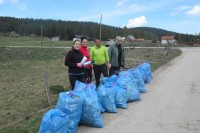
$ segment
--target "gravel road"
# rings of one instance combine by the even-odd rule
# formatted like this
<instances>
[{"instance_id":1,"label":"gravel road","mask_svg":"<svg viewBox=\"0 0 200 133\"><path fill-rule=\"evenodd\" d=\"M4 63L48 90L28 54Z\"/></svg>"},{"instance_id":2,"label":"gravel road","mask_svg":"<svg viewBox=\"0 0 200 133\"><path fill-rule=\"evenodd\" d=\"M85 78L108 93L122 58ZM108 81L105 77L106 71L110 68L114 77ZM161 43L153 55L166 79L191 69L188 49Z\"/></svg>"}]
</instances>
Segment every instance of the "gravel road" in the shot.
<instances>
[{"instance_id":1,"label":"gravel road","mask_svg":"<svg viewBox=\"0 0 200 133\"><path fill-rule=\"evenodd\" d=\"M143 101L128 103L128 110L118 109L118 113L103 113L104 128L95 128L82 125L78 127L78 133L200 133L200 48L182 48L183 54L172 61L161 67L153 73L154 78L150 84L146 85L148 92L141 95Z\"/></svg>"}]
</instances>

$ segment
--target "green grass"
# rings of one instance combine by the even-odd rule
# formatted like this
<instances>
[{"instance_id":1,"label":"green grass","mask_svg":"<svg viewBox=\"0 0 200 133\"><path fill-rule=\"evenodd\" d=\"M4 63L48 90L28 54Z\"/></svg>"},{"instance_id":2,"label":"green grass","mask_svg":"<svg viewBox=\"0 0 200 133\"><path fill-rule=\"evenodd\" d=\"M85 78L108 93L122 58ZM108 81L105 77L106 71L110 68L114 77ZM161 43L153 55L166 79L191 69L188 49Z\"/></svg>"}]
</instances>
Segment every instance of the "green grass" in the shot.
<instances>
[{"instance_id":1,"label":"green grass","mask_svg":"<svg viewBox=\"0 0 200 133\"><path fill-rule=\"evenodd\" d=\"M34 117L28 118L21 122L15 124L15 125L8 128L2 129L2 132L7 133L14 133L12 132L17 133L37 133L42 119L42 115L44 115L44 113L43 113L39 115Z\"/></svg>"},{"instance_id":2,"label":"green grass","mask_svg":"<svg viewBox=\"0 0 200 133\"><path fill-rule=\"evenodd\" d=\"M31 37L27 36L17 37L10 37L0 36L0 47L9 46L46 46L63 47L71 47L72 45L72 41L64 41L54 42L50 40L52 39L46 38L42 38L42 39L39 37ZM88 46L91 46L95 43L91 42L88 42Z\"/></svg>"},{"instance_id":3,"label":"green grass","mask_svg":"<svg viewBox=\"0 0 200 133\"><path fill-rule=\"evenodd\" d=\"M49 107L48 102L45 91L44 72L46 71L48 75L50 88L51 92L50 95L53 105L55 105L58 97L58 93L62 91L66 91L70 88L67 73L67 67L64 66L63 55L68 49L44 48L8 48L0 47L0 85L1 83L0 92L0 98L1 102L0 121L0 126L5 126L12 123L17 121L22 120L22 121L6 128L2 129L1 131L6 133L13 132L37 132L41 122L41 118L42 118L45 112L39 113L29 118L30 114L34 114L41 110ZM151 66L153 70L177 56L181 54L181 50L172 50L170 55L166 56L163 56L165 51L162 49L132 49L130 50L126 50L126 54L127 58L131 58L135 59L139 58L141 60L147 60L151 61ZM140 62L131 61L127 61L127 66L137 66Z\"/></svg>"},{"instance_id":4,"label":"green grass","mask_svg":"<svg viewBox=\"0 0 200 133\"><path fill-rule=\"evenodd\" d=\"M0 36L0 47L9 46L40 46L38 47L45 46L63 47L71 47L72 43L72 41L64 41L62 40L58 42L55 42L51 41L51 38L42 37L44 38L42 38L38 36L36 37L24 36L16 37L12 37ZM129 47L150 47L148 46L155 47L165 47L159 43L143 42L123 42L123 45ZM173 47L188 47L188 45L185 45L180 44L176 45L173 45ZM88 41L88 46L92 46L94 45L94 41Z\"/></svg>"},{"instance_id":5,"label":"green grass","mask_svg":"<svg viewBox=\"0 0 200 133\"><path fill-rule=\"evenodd\" d=\"M22 48L0 48L0 73L1 73L0 77L1 89L0 93L1 105L2 108L0 114L0 125L4 125L22 118L32 113L42 109L48 107L48 104L45 92L44 78L44 74L45 70L48 74L49 80L51 86L56 85L64 86L64 88L69 88L68 85L67 67L64 66L63 61L63 56L61 53L67 51L64 49L54 49ZM55 104L57 99L57 94L51 94L53 104Z\"/></svg>"}]
</instances>

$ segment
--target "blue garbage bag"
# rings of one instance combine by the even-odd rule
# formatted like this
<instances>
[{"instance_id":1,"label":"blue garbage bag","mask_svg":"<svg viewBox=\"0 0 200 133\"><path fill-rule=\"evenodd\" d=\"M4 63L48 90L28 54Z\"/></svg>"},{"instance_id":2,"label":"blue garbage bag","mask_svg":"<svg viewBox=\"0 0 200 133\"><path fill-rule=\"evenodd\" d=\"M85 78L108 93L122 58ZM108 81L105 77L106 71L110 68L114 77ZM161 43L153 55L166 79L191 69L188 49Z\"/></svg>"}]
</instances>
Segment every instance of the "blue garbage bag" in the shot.
<instances>
[{"instance_id":1,"label":"blue garbage bag","mask_svg":"<svg viewBox=\"0 0 200 133\"><path fill-rule=\"evenodd\" d=\"M138 88L140 93L145 93L146 91L146 89L142 76L139 71L138 68L133 68L135 69L129 69L128 71L133 75L134 79L133 79L136 84Z\"/></svg>"},{"instance_id":2,"label":"blue garbage bag","mask_svg":"<svg viewBox=\"0 0 200 133\"><path fill-rule=\"evenodd\" d=\"M126 90L118 86L116 82L117 82L117 80L118 76L116 75L112 75L112 76L108 78L109 77L104 77L102 80L102 84L105 85L107 83L111 85L110 87L114 88L115 92L115 101L116 107L121 108L122 108L126 109L127 107L126 103L126 99L127 95L126 94ZM108 83L109 82L111 83Z\"/></svg>"},{"instance_id":3,"label":"blue garbage bag","mask_svg":"<svg viewBox=\"0 0 200 133\"><path fill-rule=\"evenodd\" d=\"M68 91L70 92L61 92L59 95L58 101L56 107L57 109L61 110L65 113L69 114L69 119L68 128L67 132L74 133L77 131L78 123L80 122L82 111L82 107L84 99L80 96L81 95L72 91Z\"/></svg>"},{"instance_id":4,"label":"blue garbage bag","mask_svg":"<svg viewBox=\"0 0 200 133\"><path fill-rule=\"evenodd\" d=\"M150 83L153 77L152 74L151 70L150 65L149 63L144 63L140 64L137 68L139 69L139 71L141 74L144 81L144 83Z\"/></svg>"},{"instance_id":5,"label":"blue garbage bag","mask_svg":"<svg viewBox=\"0 0 200 133\"><path fill-rule=\"evenodd\" d=\"M126 90L120 87L116 84L115 83L113 87L114 89L116 94L114 95L116 96L115 99L115 103L117 108L120 108L127 109L127 107L126 103L127 99L125 98L127 98L127 94Z\"/></svg>"},{"instance_id":6,"label":"blue garbage bag","mask_svg":"<svg viewBox=\"0 0 200 133\"><path fill-rule=\"evenodd\" d=\"M139 71L141 75L144 82L145 83L147 83L147 77L146 70L143 66L143 64L139 64L141 65L137 66L137 68Z\"/></svg>"},{"instance_id":7,"label":"blue garbage bag","mask_svg":"<svg viewBox=\"0 0 200 133\"><path fill-rule=\"evenodd\" d=\"M116 82L116 81L118 77L117 75L111 75L113 76L109 77L109 82Z\"/></svg>"},{"instance_id":8,"label":"blue garbage bag","mask_svg":"<svg viewBox=\"0 0 200 133\"><path fill-rule=\"evenodd\" d=\"M127 83L126 88L125 88L127 92L127 102L141 101L139 100L141 100L139 91L134 83Z\"/></svg>"},{"instance_id":9,"label":"blue garbage bag","mask_svg":"<svg viewBox=\"0 0 200 133\"><path fill-rule=\"evenodd\" d=\"M108 82L116 82L116 81L118 77L117 75L113 75L110 77L103 77L102 80L102 84L104 84Z\"/></svg>"},{"instance_id":10,"label":"blue garbage bag","mask_svg":"<svg viewBox=\"0 0 200 133\"><path fill-rule=\"evenodd\" d=\"M145 62L143 65L146 67L147 73L147 83L150 83L153 77L152 74L150 64Z\"/></svg>"},{"instance_id":11,"label":"blue garbage bag","mask_svg":"<svg viewBox=\"0 0 200 133\"><path fill-rule=\"evenodd\" d=\"M67 133L68 128L69 116L69 115L65 113L60 110L56 109L52 109L48 111L43 117L42 122L39 129L38 133Z\"/></svg>"},{"instance_id":12,"label":"blue garbage bag","mask_svg":"<svg viewBox=\"0 0 200 133\"><path fill-rule=\"evenodd\" d=\"M113 83L111 82L107 82L107 83L103 85L104 84L100 84L100 86L99 86L97 91L98 97L99 100L102 106L105 110L107 112L116 113L117 111L115 103L115 89L113 87Z\"/></svg>"},{"instance_id":13,"label":"blue garbage bag","mask_svg":"<svg viewBox=\"0 0 200 133\"><path fill-rule=\"evenodd\" d=\"M109 82L109 77L103 77L102 80L102 84L104 84L108 82Z\"/></svg>"},{"instance_id":14,"label":"blue garbage bag","mask_svg":"<svg viewBox=\"0 0 200 133\"><path fill-rule=\"evenodd\" d=\"M91 126L96 127L102 128L103 126L103 121L101 113L102 109L102 107L100 105L96 91L96 87L94 83L86 84L82 83L78 81L76 81L75 88L75 90L73 91L81 93L84 98L83 107L82 116L81 114L81 119L80 123L83 124Z\"/></svg>"},{"instance_id":15,"label":"blue garbage bag","mask_svg":"<svg viewBox=\"0 0 200 133\"><path fill-rule=\"evenodd\" d=\"M131 73L127 71L123 71L119 73L119 78L117 80L117 84L121 87L125 89L127 93L127 102L139 101L140 99L140 94L135 82L133 81L133 77Z\"/></svg>"},{"instance_id":16,"label":"blue garbage bag","mask_svg":"<svg viewBox=\"0 0 200 133\"><path fill-rule=\"evenodd\" d=\"M75 86L74 92L75 91L81 94L81 97L82 95L84 99L84 95L82 94L84 89L86 89L87 84L83 83L79 81L76 81ZM99 106L101 110L101 113L105 112L105 110L98 101ZM95 87L95 89L96 89L96 88ZM96 92L96 91L95 90L95 92ZM97 97L98 97L98 96L97 95Z\"/></svg>"}]
</instances>

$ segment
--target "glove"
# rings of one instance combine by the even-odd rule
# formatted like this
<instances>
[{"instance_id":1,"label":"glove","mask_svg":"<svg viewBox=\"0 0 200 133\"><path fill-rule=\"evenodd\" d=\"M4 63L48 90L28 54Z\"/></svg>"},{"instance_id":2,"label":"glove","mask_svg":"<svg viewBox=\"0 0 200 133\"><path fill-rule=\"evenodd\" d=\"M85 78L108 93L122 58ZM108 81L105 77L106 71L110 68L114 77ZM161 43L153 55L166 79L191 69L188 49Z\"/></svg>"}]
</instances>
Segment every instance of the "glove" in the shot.
<instances>
[{"instance_id":1,"label":"glove","mask_svg":"<svg viewBox=\"0 0 200 133\"><path fill-rule=\"evenodd\" d=\"M82 67L84 65L81 63L77 63L77 67Z\"/></svg>"}]
</instances>

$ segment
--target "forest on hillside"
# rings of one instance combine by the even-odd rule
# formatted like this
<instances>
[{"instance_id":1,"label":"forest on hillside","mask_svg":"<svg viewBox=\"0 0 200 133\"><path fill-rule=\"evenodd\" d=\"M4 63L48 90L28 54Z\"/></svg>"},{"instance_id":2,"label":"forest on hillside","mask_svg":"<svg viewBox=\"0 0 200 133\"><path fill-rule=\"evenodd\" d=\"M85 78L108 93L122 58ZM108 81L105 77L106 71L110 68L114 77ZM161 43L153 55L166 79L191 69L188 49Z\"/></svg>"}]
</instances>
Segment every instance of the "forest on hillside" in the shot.
<instances>
[{"instance_id":1,"label":"forest on hillside","mask_svg":"<svg viewBox=\"0 0 200 133\"><path fill-rule=\"evenodd\" d=\"M94 38L98 38L100 33L100 24L92 22L88 22L68 21L59 20L43 19L21 18L7 17L0 17L0 35L9 35L5 33L14 32L18 34L18 35L25 36L33 35L38 36L42 36L51 38L52 37L59 36L61 40L72 40L75 36L76 35L85 35L89 37L93 40ZM175 36L175 40L176 39L178 43L189 45L196 43L199 36L192 35L179 33L174 32L156 28L148 27L141 27L131 28L123 27L123 28L106 25L101 25L101 39L104 40L112 39L116 37L117 35L122 36L132 35L136 38L143 38L146 40L151 40L155 42L160 40L162 36L171 35Z\"/></svg>"}]
</instances>

